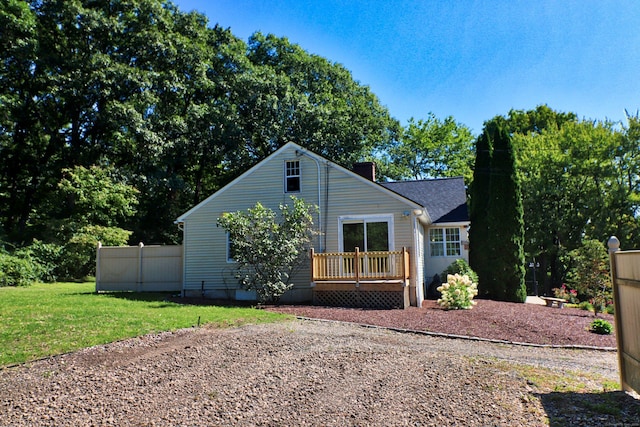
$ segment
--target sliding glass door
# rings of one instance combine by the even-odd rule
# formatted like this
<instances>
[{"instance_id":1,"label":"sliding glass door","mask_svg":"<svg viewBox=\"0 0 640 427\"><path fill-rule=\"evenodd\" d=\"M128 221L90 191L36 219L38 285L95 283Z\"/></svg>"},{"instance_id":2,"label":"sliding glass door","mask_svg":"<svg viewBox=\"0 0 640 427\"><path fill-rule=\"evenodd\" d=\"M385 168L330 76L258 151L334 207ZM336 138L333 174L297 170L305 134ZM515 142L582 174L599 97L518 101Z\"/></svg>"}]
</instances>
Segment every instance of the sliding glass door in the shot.
<instances>
[{"instance_id":1,"label":"sliding glass door","mask_svg":"<svg viewBox=\"0 0 640 427\"><path fill-rule=\"evenodd\" d=\"M339 248L341 252L353 252L357 246L360 251L368 252L375 251L386 251L393 250L392 236L393 232L393 215L379 216L347 217L340 218L340 229L341 239Z\"/></svg>"}]
</instances>

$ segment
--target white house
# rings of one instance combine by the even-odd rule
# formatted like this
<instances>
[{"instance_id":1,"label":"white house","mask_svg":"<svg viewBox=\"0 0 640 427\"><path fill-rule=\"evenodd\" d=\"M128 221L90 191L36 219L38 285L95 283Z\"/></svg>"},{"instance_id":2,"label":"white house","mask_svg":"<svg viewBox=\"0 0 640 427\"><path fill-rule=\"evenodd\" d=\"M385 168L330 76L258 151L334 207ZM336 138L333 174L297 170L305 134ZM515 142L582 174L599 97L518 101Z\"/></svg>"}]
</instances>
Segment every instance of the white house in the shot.
<instances>
[{"instance_id":1,"label":"white house","mask_svg":"<svg viewBox=\"0 0 640 427\"><path fill-rule=\"evenodd\" d=\"M326 305L403 306L421 304L425 297L425 285L457 258L468 260L467 230L469 223L463 178L453 178L397 182L376 182L374 163L359 163L353 172L293 143L288 143L221 189L178 218L176 222L183 231L183 295L230 299L254 299L256 294L241 289L234 276L234 262L229 258L227 232L215 225L222 213L248 209L258 202L272 209L290 201L291 194L319 207L314 220L318 233L313 245L313 260L294 277L295 287L282 297L283 302L313 302Z\"/></svg>"}]
</instances>

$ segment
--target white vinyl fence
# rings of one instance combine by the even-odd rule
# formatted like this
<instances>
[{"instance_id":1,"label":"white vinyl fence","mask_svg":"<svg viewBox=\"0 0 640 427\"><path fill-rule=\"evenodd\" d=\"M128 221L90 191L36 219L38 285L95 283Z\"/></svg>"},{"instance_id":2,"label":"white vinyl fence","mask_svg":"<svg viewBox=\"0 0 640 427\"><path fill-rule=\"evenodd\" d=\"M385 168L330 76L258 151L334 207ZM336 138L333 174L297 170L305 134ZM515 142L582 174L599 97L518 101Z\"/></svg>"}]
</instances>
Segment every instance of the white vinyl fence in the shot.
<instances>
[{"instance_id":1,"label":"white vinyl fence","mask_svg":"<svg viewBox=\"0 0 640 427\"><path fill-rule=\"evenodd\" d=\"M640 393L640 263L640 251L636 250L630 251L619 251L620 241L615 237L611 237L608 244L609 248L613 289L617 343L621 384L623 390Z\"/></svg>"},{"instance_id":2,"label":"white vinyl fence","mask_svg":"<svg viewBox=\"0 0 640 427\"><path fill-rule=\"evenodd\" d=\"M103 246L99 243L97 248L96 261L96 291L124 291L145 292L182 291L182 246L177 245L169 246L144 246L141 242L138 246L118 247Z\"/></svg>"}]
</instances>

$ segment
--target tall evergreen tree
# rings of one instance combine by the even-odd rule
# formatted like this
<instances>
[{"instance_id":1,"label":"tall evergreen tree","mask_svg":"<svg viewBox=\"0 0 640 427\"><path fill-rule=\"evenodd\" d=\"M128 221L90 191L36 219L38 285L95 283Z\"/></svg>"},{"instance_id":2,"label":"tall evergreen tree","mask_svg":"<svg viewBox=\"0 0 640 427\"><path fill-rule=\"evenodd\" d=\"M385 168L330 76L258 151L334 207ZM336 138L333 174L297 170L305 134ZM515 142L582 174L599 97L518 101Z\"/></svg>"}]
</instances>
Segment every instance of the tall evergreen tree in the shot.
<instances>
[{"instance_id":1,"label":"tall evergreen tree","mask_svg":"<svg viewBox=\"0 0 640 427\"><path fill-rule=\"evenodd\" d=\"M473 174L473 181L470 187L470 215L471 227L469 232L470 246L469 258L470 266L477 272L479 279L478 289L480 296L489 296L489 290L486 286L490 273L488 258L489 252L487 245L489 241L490 226L487 214L489 199L489 189L492 146L490 135L495 125L492 121L486 123L483 131L477 139L475 164Z\"/></svg>"},{"instance_id":2,"label":"tall evergreen tree","mask_svg":"<svg viewBox=\"0 0 640 427\"><path fill-rule=\"evenodd\" d=\"M488 279L488 288L494 299L515 302L524 302L526 298L524 255L524 226L522 196L520 183L516 168L516 160L512 140L509 134L506 121L501 117L497 117L493 119L494 125L492 142L493 148L491 159L491 169L489 187L489 200L487 214L490 232L488 239L489 264L491 269Z\"/></svg>"}]
</instances>

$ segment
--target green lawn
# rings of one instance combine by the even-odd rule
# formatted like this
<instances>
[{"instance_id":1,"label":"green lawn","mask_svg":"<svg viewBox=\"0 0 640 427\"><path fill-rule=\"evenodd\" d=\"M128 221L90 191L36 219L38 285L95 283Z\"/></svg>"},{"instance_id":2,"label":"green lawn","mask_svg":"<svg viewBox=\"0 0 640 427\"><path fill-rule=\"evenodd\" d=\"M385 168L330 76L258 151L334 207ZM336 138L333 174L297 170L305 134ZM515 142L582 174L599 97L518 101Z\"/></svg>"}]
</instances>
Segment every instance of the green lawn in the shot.
<instances>
[{"instance_id":1,"label":"green lawn","mask_svg":"<svg viewBox=\"0 0 640 427\"><path fill-rule=\"evenodd\" d=\"M230 307L183 305L165 301L167 294L151 293L95 293L95 283L76 283L37 284L29 287L0 287L0 367L76 350L82 348L155 332L173 330L208 323L224 326L277 321L287 317L259 309Z\"/></svg>"}]
</instances>

